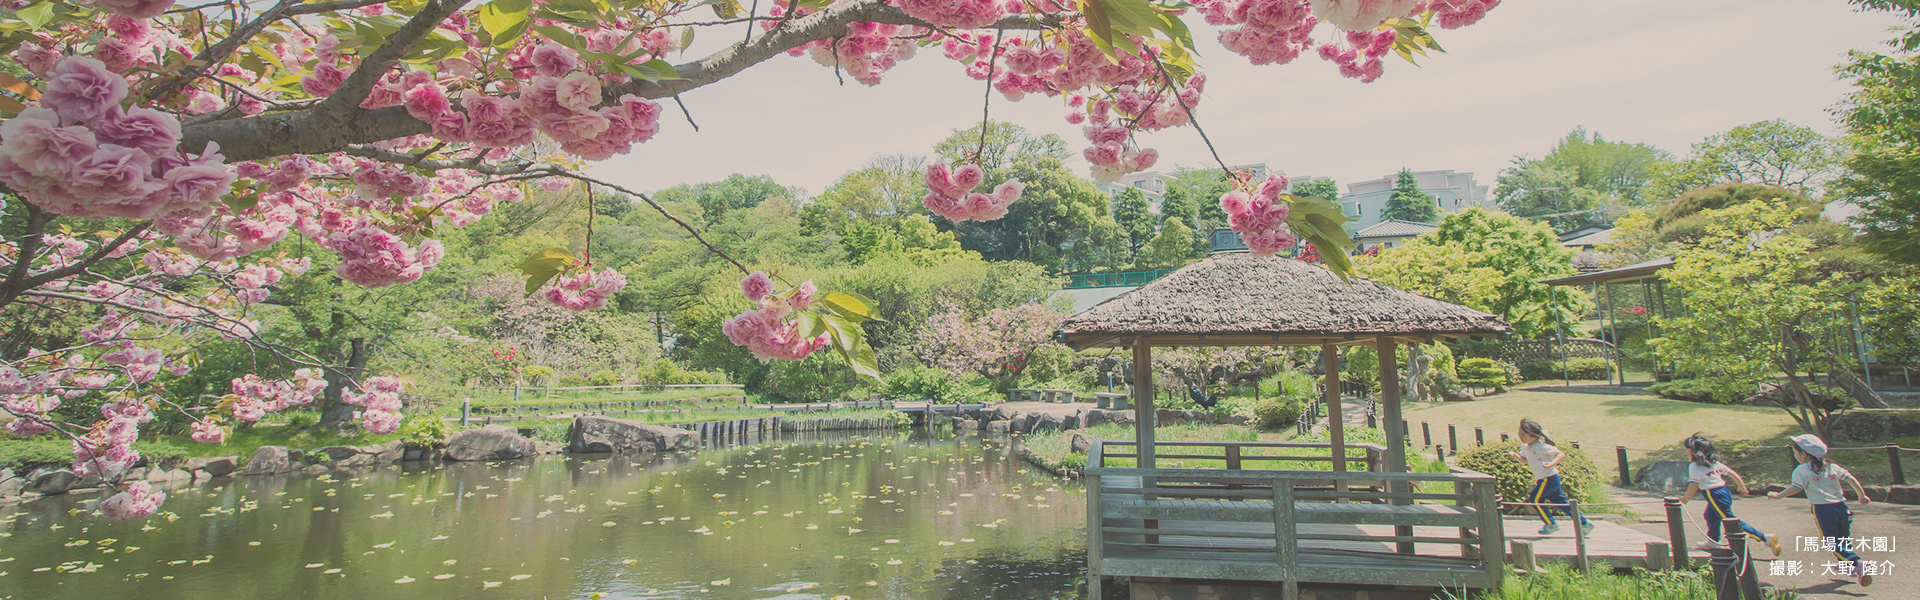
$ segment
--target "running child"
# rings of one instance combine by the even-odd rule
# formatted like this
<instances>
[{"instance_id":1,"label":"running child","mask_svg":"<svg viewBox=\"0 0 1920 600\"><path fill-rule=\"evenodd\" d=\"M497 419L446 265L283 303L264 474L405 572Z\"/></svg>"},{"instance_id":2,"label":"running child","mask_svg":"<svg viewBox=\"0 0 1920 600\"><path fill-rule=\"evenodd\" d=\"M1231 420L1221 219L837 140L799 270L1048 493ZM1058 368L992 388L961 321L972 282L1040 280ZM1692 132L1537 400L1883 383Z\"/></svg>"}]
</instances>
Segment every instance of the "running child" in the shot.
<instances>
[{"instance_id":1,"label":"running child","mask_svg":"<svg viewBox=\"0 0 1920 600\"><path fill-rule=\"evenodd\" d=\"M1732 509L1733 495L1725 480L1732 479L1741 495L1749 495L1749 490L1744 480L1736 471L1720 462L1715 445L1703 435L1696 434L1683 441L1683 445L1689 452L1691 462L1688 466L1689 483L1686 493L1679 502L1688 503L1696 494L1704 491L1708 505L1703 514L1708 528L1708 539L1699 544L1704 548L1725 548L1721 540L1722 523L1726 519L1735 517ZM1756 540L1763 541L1776 557L1780 555L1781 547L1778 537L1766 535L1743 519L1740 526Z\"/></svg>"},{"instance_id":2,"label":"running child","mask_svg":"<svg viewBox=\"0 0 1920 600\"><path fill-rule=\"evenodd\" d=\"M1768 494L1768 498L1782 498L1804 493L1808 499L1824 538L1842 541L1851 539L1851 511L1846 503L1842 482L1850 483L1862 505L1871 504L1858 479L1845 469L1824 459L1829 449L1823 439L1811 434L1803 434L1790 437L1796 460L1802 463L1792 472L1792 484L1785 490ZM1860 557L1852 551L1850 542L1835 545L1834 554L1843 560L1851 562L1861 587L1872 585L1872 576L1866 573Z\"/></svg>"},{"instance_id":3,"label":"running child","mask_svg":"<svg viewBox=\"0 0 1920 600\"><path fill-rule=\"evenodd\" d=\"M1559 527L1552 515L1556 512L1571 517L1573 513L1566 507L1568 501L1563 492L1561 477L1556 466L1567 456L1554 443L1540 424L1531 419L1524 419L1520 422L1518 434L1521 444L1519 452L1509 452L1510 459L1528 464L1535 480L1533 490L1529 495L1528 503L1554 505L1558 506L1535 506L1545 524L1538 534L1549 535L1557 531ZM1594 524L1583 515L1579 524L1583 534L1590 534Z\"/></svg>"}]
</instances>

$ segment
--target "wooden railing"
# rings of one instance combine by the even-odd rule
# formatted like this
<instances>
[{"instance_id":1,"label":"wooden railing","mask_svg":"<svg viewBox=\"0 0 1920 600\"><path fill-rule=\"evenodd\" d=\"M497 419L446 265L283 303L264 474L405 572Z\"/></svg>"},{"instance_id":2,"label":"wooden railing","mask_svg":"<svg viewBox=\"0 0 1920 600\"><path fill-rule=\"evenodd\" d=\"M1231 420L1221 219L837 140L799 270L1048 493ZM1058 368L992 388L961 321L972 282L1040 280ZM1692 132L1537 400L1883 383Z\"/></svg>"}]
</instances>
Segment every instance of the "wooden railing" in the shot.
<instances>
[{"instance_id":1,"label":"wooden railing","mask_svg":"<svg viewBox=\"0 0 1920 600\"><path fill-rule=\"evenodd\" d=\"M1095 441L1084 473L1088 490L1089 585L1096 595L1103 576L1153 577L1276 582L1288 598L1297 598L1299 583L1398 585L1495 589L1504 573L1504 546L1494 477L1462 470L1441 474L1386 473L1380 446L1358 445L1368 456L1350 458L1350 471L1258 469L1283 462L1330 463L1332 448L1327 444L1241 442L1157 442L1156 460L1221 464L1216 468L1143 468L1111 465L1133 458L1134 442Z\"/></svg>"}]
</instances>

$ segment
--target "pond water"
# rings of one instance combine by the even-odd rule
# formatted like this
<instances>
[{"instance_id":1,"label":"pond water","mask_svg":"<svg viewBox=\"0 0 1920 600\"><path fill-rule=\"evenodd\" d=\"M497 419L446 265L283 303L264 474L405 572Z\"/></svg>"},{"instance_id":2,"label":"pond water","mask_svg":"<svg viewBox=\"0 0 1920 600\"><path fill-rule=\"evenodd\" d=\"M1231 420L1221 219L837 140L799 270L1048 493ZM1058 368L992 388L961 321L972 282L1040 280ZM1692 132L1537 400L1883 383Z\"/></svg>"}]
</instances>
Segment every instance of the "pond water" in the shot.
<instances>
[{"instance_id":1,"label":"pond water","mask_svg":"<svg viewBox=\"0 0 1920 600\"><path fill-rule=\"evenodd\" d=\"M173 491L159 516L123 523L89 515L94 498L49 498L0 509L0 598L136 598L140 600L252 598L752 598L1076 598L1084 595L1084 490L1023 463L1005 444L919 433L876 436L830 435L802 436L674 455L566 455L495 464L418 464L301 475L222 479Z\"/></svg>"}]
</instances>

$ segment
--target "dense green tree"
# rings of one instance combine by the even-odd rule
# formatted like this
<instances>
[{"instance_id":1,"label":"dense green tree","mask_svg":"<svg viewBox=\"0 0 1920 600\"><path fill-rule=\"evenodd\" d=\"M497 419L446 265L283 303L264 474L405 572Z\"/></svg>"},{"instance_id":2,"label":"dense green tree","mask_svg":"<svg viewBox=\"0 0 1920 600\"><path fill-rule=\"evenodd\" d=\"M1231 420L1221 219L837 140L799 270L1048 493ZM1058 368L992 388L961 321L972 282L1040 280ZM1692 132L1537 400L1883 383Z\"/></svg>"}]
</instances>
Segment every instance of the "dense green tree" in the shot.
<instances>
[{"instance_id":1,"label":"dense green tree","mask_svg":"<svg viewBox=\"0 0 1920 600\"><path fill-rule=\"evenodd\" d=\"M716 222L729 211L751 208L770 198L794 199L804 197L804 190L780 185L766 175L751 176L735 173L721 181L695 184L685 184L662 190L653 195L658 202L689 203L699 206L701 219L708 224Z\"/></svg>"},{"instance_id":2,"label":"dense green tree","mask_svg":"<svg viewBox=\"0 0 1920 600\"><path fill-rule=\"evenodd\" d=\"M1111 216L1127 238L1129 258L1136 256L1142 247L1156 235L1156 223L1149 202L1141 191L1135 188L1127 188L1113 198Z\"/></svg>"},{"instance_id":3,"label":"dense green tree","mask_svg":"<svg viewBox=\"0 0 1920 600\"><path fill-rule=\"evenodd\" d=\"M887 154L876 157L859 169L842 176L820 195L812 199L803 211L803 224L810 233L831 231L837 234L848 220L864 219L896 226L899 221L928 214L921 202L927 192L923 178L926 162L925 157L899 154Z\"/></svg>"},{"instance_id":4,"label":"dense green tree","mask_svg":"<svg viewBox=\"0 0 1920 600\"><path fill-rule=\"evenodd\" d=\"M1179 217L1170 217L1165 221L1161 232L1144 247L1137 257L1137 263L1142 267L1156 268L1180 266L1198 256L1189 240L1193 237L1193 233Z\"/></svg>"},{"instance_id":5,"label":"dense green tree","mask_svg":"<svg viewBox=\"0 0 1920 600\"><path fill-rule=\"evenodd\" d=\"M1337 202L1340 194L1338 184L1332 178L1296 182L1291 185L1290 193L1299 196L1324 199Z\"/></svg>"},{"instance_id":6,"label":"dense green tree","mask_svg":"<svg viewBox=\"0 0 1920 600\"><path fill-rule=\"evenodd\" d=\"M1167 187L1161 213L1162 220L1177 217L1183 219L1183 223L1191 225L1193 251L1196 255L1208 252L1211 231L1215 228L1227 226L1225 214L1219 206L1218 200L1233 189L1233 184L1222 170L1211 168L1193 168L1183 167L1164 177Z\"/></svg>"},{"instance_id":7,"label":"dense green tree","mask_svg":"<svg viewBox=\"0 0 1920 600\"><path fill-rule=\"evenodd\" d=\"M1870 406L1884 406L1876 394L1858 380L1850 304L1858 292L1872 283L1853 274L1826 270L1818 254L1824 242L1791 229L1803 218L1800 209L1782 202L1758 201L1703 212L1713 218L1704 238L1681 252L1663 276L1677 291L1685 310L1659 321L1664 335L1652 342L1662 358L1672 361L1679 370L1715 384L1721 398L1737 398L1751 392L1758 383L1784 376L1785 411L1808 432L1829 435L1829 417L1846 406L1809 387L1818 379L1840 385L1848 394Z\"/></svg>"},{"instance_id":8,"label":"dense green tree","mask_svg":"<svg viewBox=\"0 0 1920 600\"><path fill-rule=\"evenodd\" d=\"M1836 111L1853 138L1856 151L1844 161L1850 172L1841 183L1841 191L1862 209L1853 221L1866 232L1860 241L1866 249L1890 260L1912 266L1920 264L1920 2L1909 0L1853 0L1862 9L1892 12L1906 21L1888 45L1893 51L1888 54L1854 51L1839 70L1854 83L1855 89Z\"/></svg>"},{"instance_id":9,"label":"dense green tree","mask_svg":"<svg viewBox=\"0 0 1920 600\"><path fill-rule=\"evenodd\" d=\"M1007 215L997 221L950 224L943 219L934 221L952 231L964 249L976 252L990 260L1023 260L1037 264L1051 272L1082 271L1125 264L1128 257L1125 234L1109 215L1109 198L1090 182L1080 178L1053 157L1031 156L1004 170L988 174L987 185L993 185L1010 178L1019 178L1025 186L1021 199L1012 204Z\"/></svg>"},{"instance_id":10,"label":"dense green tree","mask_svg":"<svg viewBox=\"0 0 1920 600\"><path fill-rule=\"evenodd\" d=\"M851 264L863 264L876 257L903 252L904 248L898 235L883 225L876 225L864 220L849 221L843 229L839 242Z\"/></svg>"},{"instance_id":11,"label":"dense green tree","mask_svg":"<svg viewBox=\"0 0 1920 600\"><path fill-rule=\"evenodd\" d=\"M1361 276L1390 286L1443 299L1503 317L1519 336L1540 337L1552 334L1560 324L1576 324L1592 306L1586 295L1553 289L1543 281L1577 274L1570 262L1574 251L1562 245L1548 225L1474 207L1445 216L1438 229L1374 256L1357 256L1355 269Z\"/></svg>"},{"instance_id":12,"label":"dense green tree","mask_svg":"<svg viewBox=\"0 0 1920 600\"><path fill-rule=\"evenodd\" d=\"M1727 183L1744 183L1784 187L1811 197L1821 196L1829 182L1841 173L1841 160L1846 152L1845 144L1809 128L1778 119L1743 125L1711 135L1694 145L1688 159L1659 165L1647 186L1650 201L1659 202L1673 198L1693 189Z\"/></svg>"},{"instance_id":13,"label":"dense green tree","mask_svg":"<svg viewBox=\"0 0 1920 600\"><path fill-rule=\"evenodd\" d=\"M978 164L991 175L995 171L1012 167L1017 163L1030 158L1047 157L1064 162L1072 156L1065 141L1055 134L1033 135L1021 126L1008 122L988 121L983 145L980 125L958 130L936 144L934 148L936 154L956 166L965 163Z\"/></svg>"},{"instance_id":14,"label":"dense green tree","mask_svg":"<svg viewBox=\"0 0 1920 600\"><path fill-rule=\"evenodd\" d=\"M1397 174L1396 185L1390 196L1382 215L1383 219L1395 219L1426 223L1433 223L1440 220L1441 212L1434 197L1420 189L1416 178L1410 169L1404 168Z\"/></svg>"},{"instance_id":15,"label":"dense green tree","mask_svg":"<svg viewBox=\"0 0 1920 600\"><path fill-rule=\"evenodd\" d=\"M1609 141L1599 134L1576 128L1560 140L1546 156L1536 159L1519 156L1513 160L1513 166L1501 172L1494 197L1505 210L1522 217L1546 217L1559 231L1571 230L1587 224L1610 222L1632 208L1647 206L1649 201L1644 189L1659 170L1672 161L1671 154L1652 145Z\"/></svg>"}]
</instances>

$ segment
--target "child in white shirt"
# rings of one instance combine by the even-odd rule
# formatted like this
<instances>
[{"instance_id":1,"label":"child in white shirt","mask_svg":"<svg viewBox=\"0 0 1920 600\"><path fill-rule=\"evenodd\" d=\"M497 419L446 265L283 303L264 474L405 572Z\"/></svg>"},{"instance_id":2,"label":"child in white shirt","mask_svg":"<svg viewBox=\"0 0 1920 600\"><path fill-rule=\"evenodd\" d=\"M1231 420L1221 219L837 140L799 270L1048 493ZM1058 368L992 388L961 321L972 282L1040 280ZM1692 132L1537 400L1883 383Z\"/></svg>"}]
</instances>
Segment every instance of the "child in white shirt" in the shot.
<instances>
[{"instance_id":1,"label":"child in white shirt","mask_svg":"<svg viewBox=\"0 0 1920 600\"><path fill-rule=\"evenodd\" d=\"M1708 548L1722 547L1721 535L1724 519L1735 518L1732 508L1733 495L1725 480L1731 478L1738 487L1740 495L1749 495L1749 490L1742 477L1735 471L1719 461L1714 444L1702 434L1696 434L1683 441L1683 445L1689 452L1691 462L1688 466L1689 482L1687 491L1680 501L1684 505L1698 493L1705 492L1708 507L1704 512L1704 519L1707 523L1708 538L1700 546ZM1778 538L1763 533L1743 519L1740 527L1755 539L1767 545L1777 557L1782 552Z\"/></svg>"},{"instance_id":2,"label":"child in white shirt","mask_svg":"<svg viewBox=\"0 0 1920 600\"><path fill-rule=\"evenodd\" d=\"M1858 480L1842 467L1825 460L1828 448L1825 442L1816 435L1804 434L1790 437L1796 458L1801 463L1793 472L1791 486L1782 492L1768 493L1769 498L1780 498L1805 493L1812 507L1824 539L1851 540L1851 520L1852 512L1846 503L1842 482L1850 484L1863 507L1871 502ZM1864 587L1872 584L1872 576L1866 572L1860 557L1852 549L1850 541L1835 546L1834 555L1851 564L1860 584Z\"/></svg>"},{"instance_id":3,"label":"child in white shirt","mask_svg":"<svg viewBox=\"0 0 1920 600\"><path fill-rule=\"evenodd\" d=\"M1533 490L1526 502L1545 506L1535 506L1546 525L1537 533L1541 535L1550 535L1559 529L1552 515L1556 512L1571 517L1567 499L1563 493L1561 477L1556 467L1565 457L1565 453L1556 446L1540 424L1531 419L1522 419L1518 433L1521 444L1520 451L1510 453L1510 459L1528 464L1535 480ZM1584 535L1592 532L1593 524L1583 514L1579 525Z\"/></svg>"}]
</instances>

